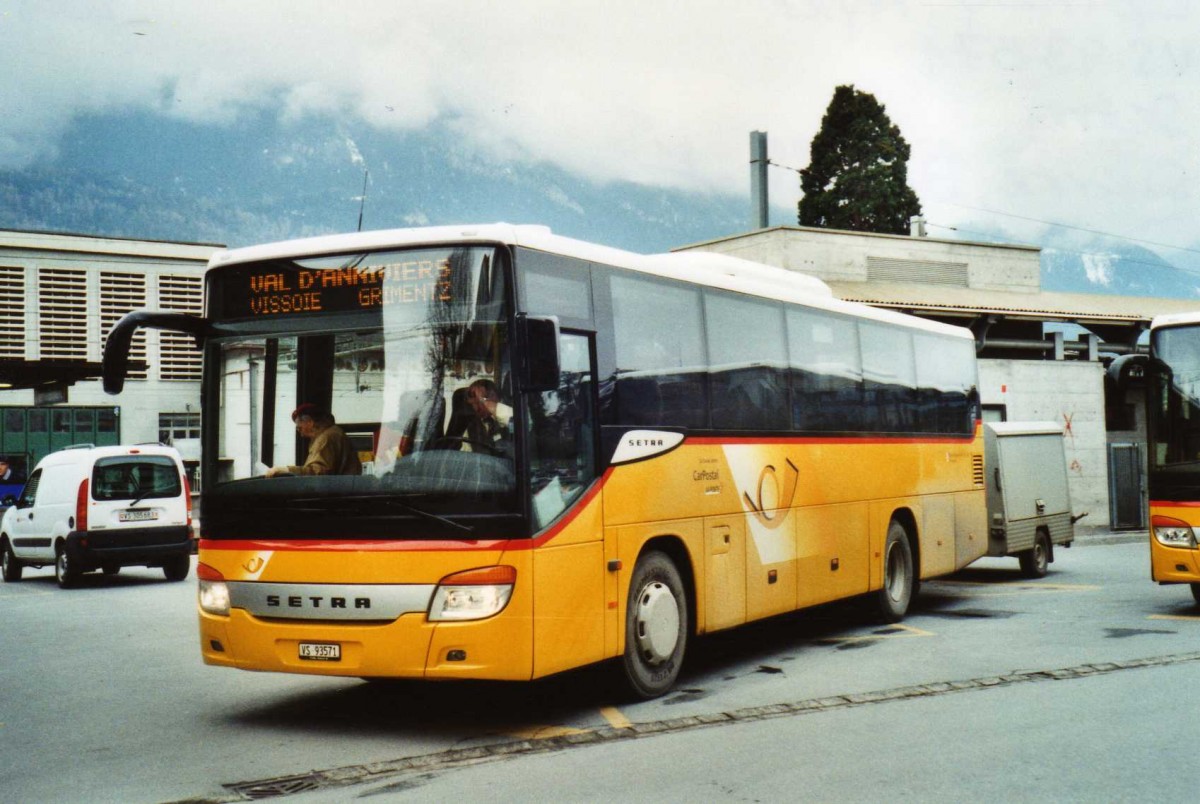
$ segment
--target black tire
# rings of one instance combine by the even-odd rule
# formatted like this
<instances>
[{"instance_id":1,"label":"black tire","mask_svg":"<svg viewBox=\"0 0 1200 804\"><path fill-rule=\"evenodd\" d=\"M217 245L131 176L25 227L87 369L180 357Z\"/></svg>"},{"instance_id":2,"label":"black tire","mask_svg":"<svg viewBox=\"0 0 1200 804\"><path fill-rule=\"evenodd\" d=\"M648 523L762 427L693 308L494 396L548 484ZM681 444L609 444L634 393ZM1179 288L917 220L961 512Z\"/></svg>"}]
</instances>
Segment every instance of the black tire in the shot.
<instances>
[{"instance_id":1,"label":"black tire","mask_svg":"<svg viewBox=\"0 0 1200 804\"><path fill-rule=\"evenodd\" d=\"M1021 571L1024 576L1031 578L1042 578L1047 574L1050 554L1050 543L1047 534L1043 531L1039 530L1035 536L1034 546L1030 549L1022 552L1018 555Z\"/></svg>"},{"instance_id":2,"label":"black tire","mask_svg":"<svg viewBox=\"0 0 1200 804\"><path fill-rule=\"evenodd\" d=\"M190 569L190 556L179 556L169 560L164 564L163 569L164 575L167 580L175 582L184 580L188 576Z\"/></svg>"},{"instance_id":3,"label":"black tire","mask_svg":"<svg viewBox=\"0 0 1200 804\"><path fill-rule=\"evenodd\" d=\"M1190 586L1193 597L1197 604L1200 605L1200 583L1191 583Z\"/></svg>"},{"instance_id":4,"label":"black tire","mask_svg":"<svg viewBox=\"0 0 1200 804\"><path fill-rule=\"evenodd\" d=\"M70 558L65 546L60 545L56 553L55 570L56 581L61 589L69 589L76 585L80 574L74 565L74 563Z\"/></svg>"},{"instance_id":5,"label":"black tire","mask_svg":"<svg viewBox=\"0 0 1200 804\"><path fill-rule=\"evenodd\" d=\"M120 565L115 565L110 564L102 566L102 573L107 576L113 576L118 575L121 569Z\"/></svg>"},{"instance_id":6,"label":"black tire","mask_svg":"<svg viewBox=\"0 0 1200 804\"><path fill-rule=\"evenodd\" d=\"M903 524L896 520L892 520L889 526L884 548L882 573L883 585L876 595L880 618L885 622L892 623L902 620L913 598L916 585L915 580L916 575L909 533Z\"/></svg>"},{"instance_id":7,"label":"black tire","mask_svg":"<svg viewBox=\"0 0 1200 804\"><path fill-rule=\"evenodd\" d=\"M690 631L688 597L680 573L672 560L662 552L652 551L643 555L635 566L630 583L626 617L625 647L623 661L625 678L631 690L643 700L661 696L673 687L681 670Z\"/></svg>"},{"instance_id":8,"label":"black tire","mask_svg":"<svg viewBox=\"0 0 1200 804\"><path fill-rule=\"evenodd\" d=\"M2 575L5 582L15 582L20 580L22 576L23 566L13 552L11 547L7 541L3 544L3 551L0 555L0 567L2 567Z\"/></svg>"}]
</instances>

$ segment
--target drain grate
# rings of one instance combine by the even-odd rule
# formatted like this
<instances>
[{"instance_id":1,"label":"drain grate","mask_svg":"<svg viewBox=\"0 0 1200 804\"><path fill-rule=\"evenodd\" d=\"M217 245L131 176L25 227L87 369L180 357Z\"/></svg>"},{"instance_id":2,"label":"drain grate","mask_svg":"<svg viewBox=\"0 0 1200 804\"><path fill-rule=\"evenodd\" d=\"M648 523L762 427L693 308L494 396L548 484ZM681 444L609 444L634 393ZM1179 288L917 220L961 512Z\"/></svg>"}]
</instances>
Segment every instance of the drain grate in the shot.
<instances>
[{"instance_id":1,"label":"drain grate","mask_svg":"<svg viewBox=\"0 0 1200 804\"><path fill-rule=\"evenodd\" d=\"M224 785L229 791L237 793L248 800L258 800L284 796L321 789L324 785L316 773L310 773L305 775Z\"/></svg>"}]
</instances>

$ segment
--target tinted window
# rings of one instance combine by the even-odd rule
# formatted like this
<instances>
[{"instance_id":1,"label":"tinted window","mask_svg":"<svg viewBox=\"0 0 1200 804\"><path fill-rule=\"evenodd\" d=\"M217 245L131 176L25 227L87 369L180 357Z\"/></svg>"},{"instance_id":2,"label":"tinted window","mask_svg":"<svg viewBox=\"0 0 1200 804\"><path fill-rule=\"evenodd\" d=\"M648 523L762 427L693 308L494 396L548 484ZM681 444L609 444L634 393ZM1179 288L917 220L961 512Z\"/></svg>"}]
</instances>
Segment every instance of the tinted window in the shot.
<instances>
[{"instance_id":1,"label":"tinted window","mask_svg":"<svg viewBox=\"0 0 1200 804\"><path fill-rule=\"evenodd\" d=\"M868 430L894 433L917 431L915 362L913 352L912 332L873 322L861 322L859 327L863 360L864 427Z\"/></svg>"},{"instance_id":2,"label":"tinted window","mask_svg":"<svg viewBox=\"0 0 1200 804\"><path fill-rule=\"evenodd\" d=\"M789 428L786 381L787 343L782 305L775 303L710 292L705 294L705 305L709 362L709 388L711 403L711 426L715 429L751 430L777 430Z\"/></svg>"},{"instance_id":3,"label":"tinted window","mask_svg":"<svg viewBox=\"0 0 1200 804\"><path fill-rule=\"evenodd\" d=\"M701 300L699 289L637 278L614 276L611 282L615 339L617 420L620 424L701 428L707 425L706 367Z\"/></svg>"},{"instance_id":4,"label":"tinted window","mask_svg":"<svg viewBox=\"0 0 1200 804\"><path fill-rule=\"evenodd\" d=\"M942 337L926 333L915 333L913 337L915 352L918 389L919 427L924 432L952 434L973 433L975 416L975 346L972 340Z\"/></svg>"},{"instance_id":5,"label":"tinted window","mask_svg":"<svg viewBox=\"0 0 1200 804\"><path fill-rule=\"evenodd\" d=\"M861 429L862 376L857 327L853 319L814 310L788 309L787 323L790 360L792 425L796 430L824 432L851 431Z\"/></svg>"},{"instance_id":6,"label":"tinted window","mask_svg":"<svg viewBox=\"0 0 1200 804\"><path fill-rule=\"evenodd\" d=\"M97 500L135 500L178 497L182 490L180 475L176 464L167 456L126 456L98 459L93 469L92 484L92 497Z\"/></svg>"},{"instance_id":7,"label":"tinted window","mask_svg":"<svg viewBox=\"0 0 1200 804\"><path fill-rule=\"evenodd\" d=\"M579 265L557 258L549 260L535 252L522 251L519 259L523 272L522 299L523 309L535 315L555 315L566 318L588 320L592 319L592 303L589 271L585 265Z\"/></svg>"}]
</instances>

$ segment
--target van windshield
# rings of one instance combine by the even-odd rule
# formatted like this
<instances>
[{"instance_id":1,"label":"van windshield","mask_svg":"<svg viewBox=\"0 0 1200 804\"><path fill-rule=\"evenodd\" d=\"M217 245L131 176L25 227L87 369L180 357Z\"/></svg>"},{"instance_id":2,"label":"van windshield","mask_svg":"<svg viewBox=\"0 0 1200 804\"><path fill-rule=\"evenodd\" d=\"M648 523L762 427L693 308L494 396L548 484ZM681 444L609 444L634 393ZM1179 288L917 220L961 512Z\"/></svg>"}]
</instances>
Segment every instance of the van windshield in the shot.
<instances>
[{"instance_id":1,"label":"van windshield","mask_svg":"<svg viewBox=\"0 0 1200 804\"><path fill-rule=\"evenodd\" d=\"M134 500L178 497L182 491L179 469L169 456L154 456L140 455L102 458L95 462L91 483L93 500Z\"/></svg>"}]
</instances>

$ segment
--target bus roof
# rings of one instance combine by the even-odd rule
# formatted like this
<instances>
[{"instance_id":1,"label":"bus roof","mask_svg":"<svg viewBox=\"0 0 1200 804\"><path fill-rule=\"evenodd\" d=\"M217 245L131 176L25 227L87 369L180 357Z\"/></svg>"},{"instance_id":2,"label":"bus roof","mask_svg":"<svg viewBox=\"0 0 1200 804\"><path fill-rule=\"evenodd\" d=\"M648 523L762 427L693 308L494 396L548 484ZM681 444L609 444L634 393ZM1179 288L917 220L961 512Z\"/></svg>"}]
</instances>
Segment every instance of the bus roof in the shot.
<instances>
[{"instance_id":1,"label":"bus roof","mask_svg":"<svg viewBox=\"0 0 1200 804\"><path fill-rule=\"evenodd\" d=\"M451 244L496 243L521 247L771 299L794 302L833 311L957 337L974 338L967 329L835 298L827 283L809 275L724 254L694 251L646 255L557 235L545 226L496 223L378 230L304 238L218 251L210 257L209 268L277 259L289 259L375 250Z\"/></svg>"},{"instance_id":2,"label":"bus roof","mask_svg":"<svg viewBox=\"0 0 1200 804\"><path fill-rule=\"evenodd\" d=\"M1167 327L1196 324L1200 324L1200 311L1194 312L1174 313L1156 316L1151 320L1151 330L1163 327Z\"/></svg>"}]
</instances>

